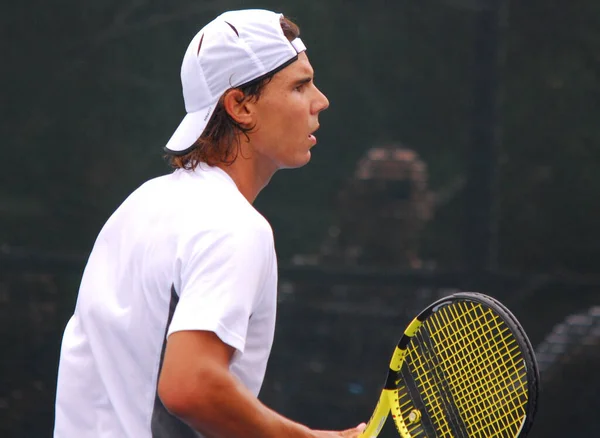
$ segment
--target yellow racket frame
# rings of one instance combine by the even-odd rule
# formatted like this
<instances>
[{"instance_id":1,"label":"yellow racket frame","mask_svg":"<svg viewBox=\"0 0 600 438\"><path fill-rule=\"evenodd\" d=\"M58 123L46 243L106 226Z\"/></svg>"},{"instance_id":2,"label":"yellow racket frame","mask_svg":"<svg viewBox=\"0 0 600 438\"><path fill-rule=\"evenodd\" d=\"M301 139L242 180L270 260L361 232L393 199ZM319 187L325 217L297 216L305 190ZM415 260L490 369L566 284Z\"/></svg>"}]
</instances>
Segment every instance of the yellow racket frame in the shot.
<instances>
[{"instance_id":1,"label":"yellow racket frame","mask_svg":"<svg viewBox=\"0 0 600 438\"><path fill-rule=\"evenodd\" d=\"M400 412L398 400L398 389L392 389L384 388L381 393L380 397L373 414L367 425L366 429L361 433L360 438L376 438L379 434L385 423L390 411L392 411L392 417L401 436L408 438L411 436ZM390 361L389 369L393 373L399 372L407 352L407 348L403 348L396 347ZM407 328L404 334L409 337L412 338L423 322L415 318Z\"/></svg>"}]
</instances>

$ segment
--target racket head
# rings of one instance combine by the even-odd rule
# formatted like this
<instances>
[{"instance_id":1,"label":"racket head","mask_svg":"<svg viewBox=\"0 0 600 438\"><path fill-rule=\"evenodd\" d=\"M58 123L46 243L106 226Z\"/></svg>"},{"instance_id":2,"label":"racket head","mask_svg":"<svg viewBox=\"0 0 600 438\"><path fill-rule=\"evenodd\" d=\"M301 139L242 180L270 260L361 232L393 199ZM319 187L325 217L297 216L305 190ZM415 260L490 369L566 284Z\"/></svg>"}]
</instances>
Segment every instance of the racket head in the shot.
<instances>
[{"instance_id":1,"label":"racket head","mask_svg":"<svg viewBox=\"0 0 600 438\"><path fill-rule=\"evenodd\" d=\"M406 329L393 354L383 396L388 397L388 405L398 432L403 438L426 437L525 437L531 428L537 408L539 373L533 348L517 318L501 303L487 295L471 292L461 292L440 299L422 311Z\"/></svg>"}]
</instances>

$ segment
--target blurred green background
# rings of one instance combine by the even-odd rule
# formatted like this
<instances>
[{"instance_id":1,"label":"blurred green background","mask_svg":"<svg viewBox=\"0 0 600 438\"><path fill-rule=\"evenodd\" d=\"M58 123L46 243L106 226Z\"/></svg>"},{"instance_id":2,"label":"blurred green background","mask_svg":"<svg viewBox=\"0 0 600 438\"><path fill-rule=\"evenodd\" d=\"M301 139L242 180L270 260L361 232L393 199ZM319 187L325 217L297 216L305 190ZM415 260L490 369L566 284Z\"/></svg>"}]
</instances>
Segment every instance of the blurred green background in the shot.
<instances>
[{"instance_id":1,"label":"blurred green background","mask_svg":"<svg viewBox=\"0 0 600 438\"><path fill-rule=\"evenodd\" d=\"M83 263L102 224L125 197L147 179L170 171L162 157L162 148L184 115L178 69L186 46L200 27L225 10L260 7L282 12L299 24L319 86L332 103L323 116L311 163L302 169L279 172L255 203L274 228L281 269L281 305L277 337L262 397L273 408L318 428L349 427L369 416L394 339L414 312L434 298L458 289L475 289L502 298L522 321L544 361L545 389L533 436L562 436L561 427L569 427L573 436L600 436L600 425L594 414L600 402L599 358L600 324L595 305L600 305L600 173L600 3L595 1L535 0L524 2L501 0L344 1L140 0L57 1L26 0L0 3L2 112L0 122L2 172L0 176L0 304L2 343L0 394L0 437L51 437L55 377L60 336L74 304ZM358 163L371 148L392 143L416 152L427 170L427 189L435 200L430 219L423 220L416 231L401 222L381 224L366 211L351 183ZM333 235L350 215L364 227L385 233L402 230L418 241L418 264L403 264L376 253L370 262L323 256ZM333 368L341 356L345 357L343 379ZM577 395L578 403L567 401L566 394ZM293 338L299 344L292 352L288 345Z\"/></svg>"}]
</instances>

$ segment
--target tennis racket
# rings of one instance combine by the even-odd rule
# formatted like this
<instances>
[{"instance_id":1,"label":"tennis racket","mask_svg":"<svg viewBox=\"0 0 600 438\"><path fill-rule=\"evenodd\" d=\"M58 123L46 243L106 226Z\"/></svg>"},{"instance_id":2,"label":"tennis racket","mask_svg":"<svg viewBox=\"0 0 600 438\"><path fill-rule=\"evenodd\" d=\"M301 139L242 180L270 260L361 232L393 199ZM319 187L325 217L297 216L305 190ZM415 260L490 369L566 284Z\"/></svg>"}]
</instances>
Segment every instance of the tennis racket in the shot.
<instances>
[{"instance_id":1,"label":"tennis racket","mask_svg":"<svg viewBox=\"0 0 600 438\"><path fill-rule=\"evenodd\" d=\"M479 293L460 292L436 301L420 313L407 327L392 356L387 379L374 412L360 438L373 438L378 436L390 412L400 436L404 438L429 437L483 438L500 437L525 437L532 426L537 404L539 373L532 346L520 324L508 309L495 299Z\"/></svg>"}]
</instances>

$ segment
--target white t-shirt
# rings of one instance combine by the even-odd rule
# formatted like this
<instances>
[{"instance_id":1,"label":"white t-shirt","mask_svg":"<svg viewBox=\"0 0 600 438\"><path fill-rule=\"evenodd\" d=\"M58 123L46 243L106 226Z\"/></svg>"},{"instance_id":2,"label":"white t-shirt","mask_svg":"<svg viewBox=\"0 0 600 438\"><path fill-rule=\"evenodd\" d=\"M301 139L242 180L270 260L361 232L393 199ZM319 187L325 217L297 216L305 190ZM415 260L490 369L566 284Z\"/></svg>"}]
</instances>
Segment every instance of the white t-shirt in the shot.
<instances>
[{"instance_id":1,"label":"white t-shirt","mask_svg":"<svg viewBox=\"0 0 600 438\"><path fill-rule=\"evenodd\" d=\"M221 169L202 164L196 171L178 170L169 175L150 180L131 194L109 219L98 236L84 272L74 313L65 330L62 344L58 377L54 437L59 438L161 438L200 437L185 424L167 412L157 395L157 380L163 357L166 335L183 330L205 330L215 332L222 341L236 349L229 369L257 396L264 377L273 339L276 307L277 269L272 230L269 224L240 193L232 179Z\"/></svg>"}]
</instances>

